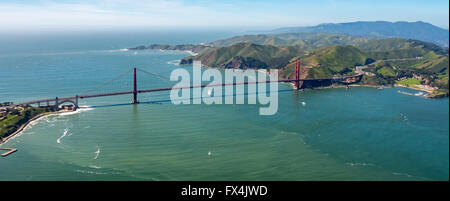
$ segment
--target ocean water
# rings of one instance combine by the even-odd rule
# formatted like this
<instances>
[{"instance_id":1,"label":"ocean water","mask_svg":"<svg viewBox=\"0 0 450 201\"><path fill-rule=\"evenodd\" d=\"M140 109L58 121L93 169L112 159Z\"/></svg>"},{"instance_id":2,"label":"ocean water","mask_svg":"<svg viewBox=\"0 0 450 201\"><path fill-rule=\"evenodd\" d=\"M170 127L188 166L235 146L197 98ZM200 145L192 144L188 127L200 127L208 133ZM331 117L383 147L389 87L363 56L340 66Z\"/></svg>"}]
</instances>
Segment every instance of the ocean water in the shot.
<instances>
[{"instance_id":1,"label":"ocean water","mask_svg":"<svg viewBox=\"0 0 450 201\"><path fill-rule=\"evenodd\" d=\"M398 92L417 93L413 90L398 88L378 89L362 87L327 89L307 91L293 91L290 85L279 84L279 105L277 114L272 116L258 116L259 105L174 105L169 102L167 92L139 94L140 105L130 105L131 95L86 99L79 101L82 108L76 112L45 117L33 123L19 135L0 146L17 148L18 152L0 159L0 180L449 180L449 99L428 99ZM143 44L158 43L181 44L206 42L231 36L236 33L190 32L152 32L52 34L36 36L26 35L4 36L0 38L0 101L12 101L17 102L39 98L70 96L87 92L101 92L131 89L131 74L126 74L111 85L95 90L89 91L135 67L169 77L171 70L181 67L190 70L191 66L178 66L176 61L190 54L184 52L151 50L139 51L121 51L121 49ZM162 79L138 72L139 88L169 87L175 84Z\"/></svg>"}]
</instances>

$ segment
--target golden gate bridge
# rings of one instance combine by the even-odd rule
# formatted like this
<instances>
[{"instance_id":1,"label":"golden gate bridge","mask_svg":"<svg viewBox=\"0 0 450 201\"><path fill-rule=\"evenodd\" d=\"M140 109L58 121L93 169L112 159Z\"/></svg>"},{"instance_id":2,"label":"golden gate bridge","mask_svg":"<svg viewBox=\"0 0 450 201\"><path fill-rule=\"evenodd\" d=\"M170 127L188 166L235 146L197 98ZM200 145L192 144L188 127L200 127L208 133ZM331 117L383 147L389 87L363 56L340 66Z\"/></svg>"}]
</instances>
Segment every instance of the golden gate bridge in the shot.
<instances>
[{"instance_id":1,"label":"golden gate bridge","mask_svg":"<svg viewBox=\"0 0 450 201\"><path fill-rule=\"evenodd\" d=\"M306 78L305 70L300 61L296 61L296 71L294 79L271 80L259 81L250 81L214 84L204 84L174 87L143 89L138 89L137 71L154 76L164 80L168 80L170 79L161 75L143 70L138 68L134 68L124 73L113 79L108 81L93 89L86 91L84 94L65 97L59 97L33 100L10 105L13 106L26 105L49 106L53 106L56 110L65 103L69 103L73 105L76 110L79 105L78 103L79 99L83 99L100 97L113 96L132 94L132 104L138 104L138 94L182 89L186 89L210 87L235 85L245 85L263 83L279 82L280 83L294 83L294 88L297 90L304 88L311 88L316 83L331 83L351 84L360 81L363 74L361 73L357 75L338 77L326 78ZM129 90L98 93L91 93L118 80L131 73L133 71L133 80L132 82L133 88Z\"/></svg>"}]
</instances>

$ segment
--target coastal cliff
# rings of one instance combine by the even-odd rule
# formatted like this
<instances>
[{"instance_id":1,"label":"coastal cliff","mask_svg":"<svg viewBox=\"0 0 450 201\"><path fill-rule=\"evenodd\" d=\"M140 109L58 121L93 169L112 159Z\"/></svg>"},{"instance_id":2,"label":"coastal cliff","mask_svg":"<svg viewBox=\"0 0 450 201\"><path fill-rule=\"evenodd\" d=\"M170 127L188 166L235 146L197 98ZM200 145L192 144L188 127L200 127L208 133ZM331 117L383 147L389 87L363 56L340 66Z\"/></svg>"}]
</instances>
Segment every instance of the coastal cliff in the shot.
<instances>
[{"instance_id":1,"label":"coastal cliff","mask_svg":"<svg viewBox=\"0 0 450 201\"><path fill-rule=\"evenodd\" d=\"M240 69L255 68L260 69L277 68L281 68L287 65L291 59L302 52L298 47L290 46L259 45L251 43L238 43L231 46L211 49L195 56L191 56L184 58L180 61L180 64L192 64L193 60L198 60L202 62L202 64L210 67L221 68L233 68Z\"/></svg>"},{"instance_id":2,"label":"coastal cliff","mask_svg":"<svg viewBox=\"0 0 450 201\"><path fill-rule=\"evenodd\" d=\"M148 49L157 50L173 50L184 51L188 51L195 54L198 54L202 52L211 48L210 46L204 45L193 45L189 44L185 45L176 45L158 44L151 44L153 45L145 46L144 45L130 48L126 48L129 50L144 50Z\"/></svg>"}]
</instances>

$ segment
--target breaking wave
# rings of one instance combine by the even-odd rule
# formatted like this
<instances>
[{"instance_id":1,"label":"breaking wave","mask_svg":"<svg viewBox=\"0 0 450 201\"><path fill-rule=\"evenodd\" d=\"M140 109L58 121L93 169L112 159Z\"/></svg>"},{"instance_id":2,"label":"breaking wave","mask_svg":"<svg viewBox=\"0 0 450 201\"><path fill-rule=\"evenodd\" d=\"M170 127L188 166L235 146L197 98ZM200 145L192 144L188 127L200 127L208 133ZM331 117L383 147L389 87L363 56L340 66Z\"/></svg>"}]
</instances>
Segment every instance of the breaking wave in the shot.
<instances>
[{"instance_id":1,"label":"breaking wave","mask_svg":"<svg viewBox=\"0 0 450 201\"><path fill-rule=\"evenodd\" d=\"M167 64L179 66L179 62L182 60L175 60L167 62Z\"/></svg>"},{"instance_id":2,"label":"breaking wave","mask_svg":"<svg viewBox=\"0 0 450 201\"><path fill-rule=\"evenodd\" d=\"M74 170L77 172L87 174L92 174L101 175L105 175L108 173L99 172L84 170Z\"/></svg>"},{"instance_id":3,"label":"breaking wave","mask_svg":"<svg viewBox=\"0 0 450 201\"><path fill-rule=\"evenodd\" d=\"M401 173L395 172L391 174L399 176L405 176L411 178L415 178L419 179L428 180L428 178L416 176L405 173Z\"/></svg>"},{"instance_id":4,"label":"breaking wave","mask_svg":"<svg viewBox=\"0 0 450 201\"><path fill-rule=\"evenodd\" d=\"M58 114L55 115L62 116L71 115L81 113L81 112L93 110L95 108L93 108L89 106L79 106L79 107L76 111L70 112L66 112Z\"/></svg>"},{"instance_id":5,"label":"breaking wave","mask_svg":"<svg viewBox=\"0 0 450 201\"><path fill-rule=\"evenodd\" d=\"M57 139L57 143L60 144L61 143L61 139L65 137L67 135L68 129L66 128L63 133L63 135L62 135Z\"/></svg>"},{"instance_id":6,"label":"breaking wave","mask_svg":"<svg viewBox=\"0 0 450 201\"><path fill-rule=\"evenodd\" d=\"M368 163L346 163L347 165L354 166L376 166L374 164Z\"/></svg>"}]
</instances>

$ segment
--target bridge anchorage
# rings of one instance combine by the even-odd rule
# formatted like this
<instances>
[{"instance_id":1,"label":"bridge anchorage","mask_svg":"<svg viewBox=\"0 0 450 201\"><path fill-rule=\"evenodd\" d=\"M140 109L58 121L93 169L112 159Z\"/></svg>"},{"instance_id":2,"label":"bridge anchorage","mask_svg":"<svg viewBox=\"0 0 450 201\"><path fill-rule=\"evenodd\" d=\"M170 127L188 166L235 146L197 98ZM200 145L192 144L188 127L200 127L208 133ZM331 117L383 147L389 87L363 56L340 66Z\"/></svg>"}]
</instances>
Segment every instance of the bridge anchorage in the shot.
<instances>
[{"instance_id":1,"label":"bridge anchorage","mask_svg":"<svg viewBox=\"0 0 450 201\"><path fill-rule=\"evenodd\" d=\"M74 111L79 108L78 103L78 99L81 97L77 95L76 96L59 98L60 97L51 98L47 99L43 99L25 102L18 104L14 104L17 105L36 105L39 107L47 107L55 109L57 111L61 109L70 110ZM69 103L69 105L64 105L65 103Z\"/></svg>"}]
</instances>

